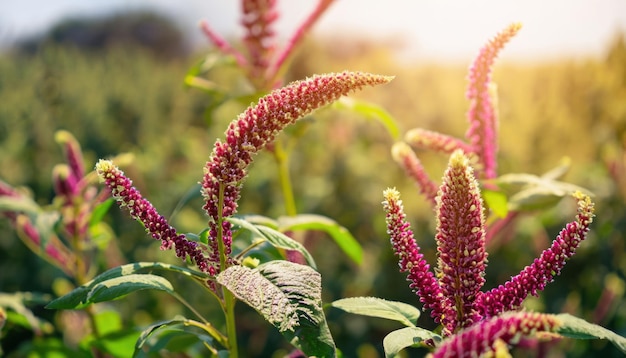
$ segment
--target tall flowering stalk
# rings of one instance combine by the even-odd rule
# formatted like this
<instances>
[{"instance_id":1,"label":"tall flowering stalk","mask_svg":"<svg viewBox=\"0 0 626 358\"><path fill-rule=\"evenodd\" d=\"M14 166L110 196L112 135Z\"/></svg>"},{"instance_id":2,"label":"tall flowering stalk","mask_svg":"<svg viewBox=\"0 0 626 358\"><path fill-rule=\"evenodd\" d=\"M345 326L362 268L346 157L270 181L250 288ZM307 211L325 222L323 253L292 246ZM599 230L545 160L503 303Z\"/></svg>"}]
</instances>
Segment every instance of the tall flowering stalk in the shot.
<instances>
[{"instance_id":1,"label":"tall flowering stalk","mask_svg":"<svg viewBox=\"0 0 626 358\"><path fill-rule=\"evenodd\" d=\"M315 110L332 102L352 91L390 81L391 77L359 72L342 72L316 76L292 83L261 98L256 105L251 106L229 125L224 140L216 140L213 151L205 167L201 190L206 201L204 207L209 217L209 236L207 245L191 241L168 223L132 184L131 180L110 161L100 160L96 166L96 171L120 206L128 210L132 218L141 222L152 237L161 241L161 249L175 248L177 257L189 259L202 271L210 275L207 285L219 300L226 317L228 348L232 356L237 357L236 334L234 312L235 296L226 287L217 285L218 274L237 264L232 256L232 225L226 219L236 213L242 185L254 155L274 141L285 127Z\"/></svg>"},{"instance_id":2,"label":"tall flowering stalk","mask_svg":"<svg viewBox=\"0 0 626 358\"><path fill-rule=\"evenodd\" d=\"M297 47L302 41L304 37L333 2L335 0L319 0L316 6L308 16L296 29L282 49L278 48L273 26L279 15L277 7L277 0L241 0L242 14L241 23L245 30L243 41L247 53L243 54L230 45L227 41L214 31L206 21L201 22L201 28L209 40L223 53L234 57L239 67L245 71L248 78L257 90L269 90L280 85L282 72Z\"/></svg>"},{"instance_id":3,"label":"tall flowering stalk","mask_svg":"<svg viewBox=\"0 0 626 358\"><path fill-rule=\"evenodd\" d=\"M393 249L399 259L401 271L407 271L410 284L437 323L442 324L444 337L453 335L465 329L471 329L490 325L501 326L507 322L518 325L518 316L512 316L502 321L487 321L506 312L519 310L524 300L530 295L536 295L561 272L566 262L574 253L586 236L593 217L593 205L588 196L578 192L573 194L578 203L578 212L574 221L566 225L550 247L543 252L534 262L504 284L487 292L482 292L487 259L485 247L485 230L484 209L477 181L467 158L460 149L452 154L437 197L437 230L436 237L438 257L437 275L433 274L423 257L406 220L399 194L395 189L385 190L383 206L386 212L387 227ZM484 339L477 335L468 334L467 338ZM464 342L464 347L472 342ZM456 338L462 342L463 337Z\"/></svg>"},{"instance_id":4,"label":"tall flowering stalk","mask_svg":"<svg viewBox=\"0 0 626 358\"><path fill-rule=\"evenodd\" d=\"M469 69L466 97L470 100L470 105L467 115L469 126L465 136L465 140L433 131L419 128L408 131L404 138L405 142L415 149L426 149L450 155L454 150L462 150L470 159L476 169L476 174L479 179L494 179L497 175L496 157L498 149L497 136L498 132L497 99L496 86L492 83L491 74L493 65L498 54L509 40L516 35L521 28L521 24L515 22L499 33L484 46ZM415 181L429 201L435 206L434 198L429 188L437 185L425 179L427 176L423 168L416 168L412 166L410 156L416 156L406 150L393 157L410 177L424 179Z\"/></svg>"}]
</instances>

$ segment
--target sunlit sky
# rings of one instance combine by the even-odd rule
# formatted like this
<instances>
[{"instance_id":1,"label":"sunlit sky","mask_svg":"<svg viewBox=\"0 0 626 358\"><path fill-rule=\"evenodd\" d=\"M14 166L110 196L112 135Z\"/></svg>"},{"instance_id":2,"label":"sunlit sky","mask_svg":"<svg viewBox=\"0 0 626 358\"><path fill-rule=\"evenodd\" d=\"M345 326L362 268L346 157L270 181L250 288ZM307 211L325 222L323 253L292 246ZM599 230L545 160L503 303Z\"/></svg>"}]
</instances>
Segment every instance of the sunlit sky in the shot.
<instances>
[{"instance_id":1,"label":"sunlit sky","mask_svg":"<svg viewBox=\"0 0 626 358\"><path fill-rule=\"evenodd\" d=\"M535 0L517 1L475 0L471 1L451 0L336 0L315 28L314 33L323 35L352 34L380 40L398 38L405 44L407 53L424 58L457 60L471 58L485 41L511 22L522 22L524 28L505 51L504 57L535 60L600 55L618 31L626 32L626 0ZM238 12L240 1L210 0L26 0L15 1L2 0L0 4L0 46L5 46L23 37L42 32L61 19L71 16L90 16L111 12L123 12L140 8L153 8L173 18L186 33L193 35L194 43L200 45L203 40L197 25L203 18L225 37L240 35ZM314 6L318 0L283 0L278 2L282 15L276 29L281 34L289 34Z\"/></svg>"}]
</instances>

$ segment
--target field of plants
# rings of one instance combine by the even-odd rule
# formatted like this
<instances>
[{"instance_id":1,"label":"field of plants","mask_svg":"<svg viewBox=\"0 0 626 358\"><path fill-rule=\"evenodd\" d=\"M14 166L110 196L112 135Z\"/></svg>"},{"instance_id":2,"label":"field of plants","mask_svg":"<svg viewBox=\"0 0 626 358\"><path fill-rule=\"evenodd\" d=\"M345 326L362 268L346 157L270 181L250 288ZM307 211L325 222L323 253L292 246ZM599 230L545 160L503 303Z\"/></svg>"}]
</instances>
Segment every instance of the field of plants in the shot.
<instances>
[{"instance_id":1,"label":"field of plants","mask_svg":"<svg viewBox=\"0 0 626 358\"><path fill-rule=\"evenodd\" d=\"M215 49L181 58L158 58L149 52L125 47L98 52L57 45L41 48L34 54L0 54L0 183L33 201L37 209L29 212L24 201L8 200L10 190L0 186L0 233L0 353L10 357L131 356L140 337L146 340L135 356L166 357L210 356L212 347L230 347L214 334L193 332L176 317L203 316L218 331L227 332L231 324L219 301L229 301L214 281L206 287L171 270L157 273L169 281L184 303L163 290L145 289L78 309L53 309L43 307L109 269L134 262L156 262L193 268L200 263L191 256L182 261L170 250L160 250L161 243L102 193L109 206L93 206L96 218L71 213L59 195L66 171L69 146L80 144L87 185L82 204L93 205L85 198L105 187L92 171L99 159L111 159L179 233L200 233L210 220L205 209L206 177L205 164L213 158L215 140L223 137L229 123L274 87L259 83L232 58ZM349 231L361 249L343 249L325 230L289 231L285 233L310 253L321 276L321 302L334 343L345 357L384 357L383 338L403 325L397 322L348 313L325 304L347 297L372 296L413 305L423 312L414 325L441 333L398 268L381 204L385 188L394 187L401 191L405 213L425 260L436 266L438 221L429 202L392 155L392 146L412 128L421 128L463 138L468 129L468 67L474 59L458 65L429 63L401 64L388 50L367 41L337 44L322 38L305 40L285 67L284 84L318 74L350 70L395 76L391 82L354 93L303 118L280 134L276 143L256 154L241 189L237 215L256 215L275 219L303 214L323 215ZM558 172L558 183L569 183L592 193L596 214L587 236L559 274L545 289L523 301L525 310L557 314L568 313L626 337L626 39L618 35L601 58L543 63L497 62L493 65L499 120L498 173L524 173L535 176ZM575 200L565 196L538 196L488 240L486 248L489 254L484 286L488 290L499 285L533 262L576 214ZM236 319L238 354L243 357L285 356L294 349L289 339L235 293L240 302L232 308ZM513 356L572 357L620 357L624 353L609 340L577 340L564 338L525 344L511 350ZM438 185L448 165L449 155L416 149L423 167ZM45 248L54 240L64 241L80 259L81 270L63 269ZM87 241L71 242L62 233L69 219L86 222ZM252 255L261 262L290 257L291 251L278 246ZM42 235L41 243L31 242L16 212L25 212ZM425 355L432 347L427 344L403 350L399 356ZM247 252L242 235L233 234L232 253ZM293 199L286 199L285 169ZM485 190L493 184L487 180L480 183Z\"/></svg>"}]
</instances>

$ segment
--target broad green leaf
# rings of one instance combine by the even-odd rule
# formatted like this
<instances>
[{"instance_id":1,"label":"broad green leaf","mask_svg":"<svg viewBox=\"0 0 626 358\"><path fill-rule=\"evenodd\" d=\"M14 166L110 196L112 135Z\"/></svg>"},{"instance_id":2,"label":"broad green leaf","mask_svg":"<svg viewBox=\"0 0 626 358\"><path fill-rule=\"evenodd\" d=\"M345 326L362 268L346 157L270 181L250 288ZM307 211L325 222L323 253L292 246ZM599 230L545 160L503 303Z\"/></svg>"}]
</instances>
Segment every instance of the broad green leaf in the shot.
<instances>
[{"instance_id":1,"label":"broad green leaf","mask_svg":"<svg viewBox=\"0 0 626 358\"><path fill-rule=\"evenodd\" d=\"M37 317L27 306L29 304L40 304L50 301L50 295L27 292L15 292L13 293L0 293L0 307L8 309L7 314L7 321L11 322L36 332L43 332L48 333L53 331L55 329L49 323Z\"/></svg>"},{"instance_id":2,"label":"broad green leaf","mask_svg":"<svg viewBox=\"0 0 626 358\"><path fill-rule=\"evenodd\" d=\"M163 277L149 274L132 274L127 276L118 277L98 283L91 288L87 294L87 303L95 303L109 301L117 299L136 291L149 289L165 291L173 295L174 289L170 282Z\"/></svg>"},{"instance_id":3,"label":"broad green leaf","mask_svg":"<svg viewBox=\"0 0 626 358\"><path fill-rule=\"evenodd\" d=\"M482 190L482 195L487 205L496 216L503 218L507 216L508 212L508 204L507 199L505 194L501 192L489 190Z\"/></svg>"},{"instance_id":4,"label":"broad green leaf","mask_svg":"<svg viewBox=\"0 0 626 358\"><path fill-rule=\"evenodd\" d=\"M380 106L367 102L353 99L353 98L343 97L332 105L334 108L350 110L363 116L368 119L374 119L381 123L396 142L400 137L400 131L398 121L388 112Z\"/></svg>"},{"instance_id":5,"label":"broad green leaf","mask_svg":"<svg viewBox=\"0 0 626 358\"><path fill-rule=\"evenodd\" d=\"M30 198L26 196L0 196L0 212L21 212L25 213L34 214L38 213L42 211L41 207L34 201Z\"/></svg>"},{"instance_id":6,"label":"broad green leaf","mask_svg":"<svg viewBox=\"0 0 626 358\"><path fill-rule=\"evenodd\" d=\"M272 228L262 225L256 225L237 217L231 217L226 220L241 228L249 231L258 237L265 240L273 246L281 249L294 250L302 254L308 264L314 268L316 267L314 259L304 246L286 235Z\"/></svg>"},{"instance_id":7,"label":"broad green leaf","mask_svg":"<svg viewBox=\"0 0 626 358\"><path fill-rule=\"evenodd\" d=\"M173 265L157 262L138 262L124 265L108 270L94 278L93 280L77 288L65 295L50 302L46 307L50 309L75 309L82 308L94 302L89 300L94 289L103 282L135 274L139 272L145 271L162 270L174 272L199 280L205 280L208 276L204 273Z\"/></svg>"},{"instance_id":8,"label":"broad green leaf","mask_svg":"<svg viewBox=\"0 0 626 358\"><path fill-rule=\"evenodd\" d=\"M99 223L100 223L104 216L108 211L111 206L115 200L112 198L110 198L95 206L94 210L92 212L91 216L89 220L89 227L91 227Z\"/></svg>"},{"instance_id":9,"label":"broad green leaf","mask_svg":"<svg viewBox=\"0 0 626 358\"><path fill-rule=\"evenodd\" d=\"M331 303L332 306L350 313L393 320L400 322L409 327L415 327L415 324L420 315L420 310L411 305L400 302L390 301L375 297L353 297L338 300Z\"/></svg>"},{"instance_id":10,"label":"broad green leaf","mask_svg":"<svg viewBox=\"0 0 626 358\"><path fill-rule=\"evenodd\" d=\"M295 346L304 352L307 356L334 357L336 349L326 322L321 303L321 275L311 267L286 261L272 261L261 265L254 269L242 266L233 266L220 273L217 277L217 281L231 291L237 298L256 310L269 322L274 326Z\"/></svg>"},{"instance_id":11,"label":"broad green leaf","mask_svg":"<svg viewBox=\"0 0 626 358\"><path fill-rule=\"evenodd\" d=\"M588 322L580 318L567 314L559 314L555 316L561 321L562 325L557 330L558 333L566 337L578 339L604 339L609 341L617 347L622 353L626 354L626 338L598 325Z\"/></svg>"},{"instance_id":12,"label":"broad green leaf","mask_svg":"<svg viewBox=\"0 0 626 358\"><path fill-rule=\"evenodd\" d=\"M566 174L570 170L572 160L568 157L563 157L560 161L559 165L541 175L541 178L551 180L556 180L560 178Z\"/></svg>"},{"instance_id":13,"label":"broad green leaf","mask_svg":"<svg viewBox=\"0 0 626 358\"><path fill-rule=\"evenodd\" d=\"M425 329L416 327L406 327L389 333L383 340L383 345L386 358L395 357L402 349L419 344L426 340L431 339L435 340L436 342L441 341L441 337L434 333Z\"/></svg>"},{"instance_id":14,"label":"broad green leaf","mask_svg":"<svg viewBox=\"0 0 626 358\"><path fill-rule=\"evenodd\" d=\"M531 211L550 207L555 205L562 199L564 195L560 195L560 193L556 193L549 188L542 187L536 186L538 187L531 187L520 191L510 197L509 201L510 209L514 211Z\"/></svg>"},{"instance_id":15,"label":"broad green leaf","mask_svg":"<svg viewBox=\"0 0 626 358\"><path fill-rule=\"evenodd\" d=\"M244 215L242 216L238 216L242 219L255 225L261 225L272 228L272 229L279 230L279 226L280 226L278 221L268 217L260 215Z\"/></svg>"},{"instance_id":16,"label":"broad green leaf","mask_svg":"<svg viewBox=\"0 0 626 358\"><path fill-rule=\"evenodd\" d=\"M346 228L340 225L335 221L325 216L310 214L301 214L293 217L284 216L279 218L278 221L280 226L278 230L284 232L290 230L294 231L303 230L317 230L325 232L330 236L351 260L358 264L362 264L363 254L362 247Z\"/></svg>"}]
</instances>

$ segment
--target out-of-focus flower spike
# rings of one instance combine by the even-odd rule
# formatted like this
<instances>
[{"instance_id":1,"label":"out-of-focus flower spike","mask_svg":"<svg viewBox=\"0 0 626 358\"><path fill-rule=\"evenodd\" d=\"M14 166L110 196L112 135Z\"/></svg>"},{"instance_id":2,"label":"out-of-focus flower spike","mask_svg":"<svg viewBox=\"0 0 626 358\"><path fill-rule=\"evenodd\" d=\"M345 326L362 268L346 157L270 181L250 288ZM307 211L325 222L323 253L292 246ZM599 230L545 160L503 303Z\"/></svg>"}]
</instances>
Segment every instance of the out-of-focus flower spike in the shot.
<instances>
[{"instance_id":1,"label":"out-of-focus flower spike","mask_svg":"<svg viewBox=\"0 0 626 358\"><path fill-rule=\"evenodd\" d=\"M73 135L69 132L64 130L60 130L56 132L55 137L56 142L62 145L71 174L76 182L80 181L85 176L85 170L82 151L80 145Z\"/></svg>"},{"instance_id":2,"label":"out-of-focus flower spike","mask_svg":"<svg viewBox=\"0 0 626 358\"><path fill-rule=\"evenodd\" d=\"M581 242L585 239L594 215L594 205L588 196L577 191L574 195L578 204L578 212L575 221L569 223L559 234L550 248L543 251L539 258L535 259L533 263L523 269L520 273L504 284L485 293L479 297L479 305L485 317L495 316L503 312L519 309L525 298L529 295L537 295L539 291L543 290L548 283L552 282L555 276L559 275L566 262L575 252Z\"/></svg>"},{"instance_id":3,"label":"out-of-focus flower spike","mask_svg":"<svg viewBox=\"0 0 626 358\"><path fill-rule=\"evenodd\" d=\"M477 181L467 158L460 150L456 150L450 158L437 199L437 231L436 238L438 249L438 268L441 273L439 282L445 296L450 298L455 303L456 315L456 329L468 327L477 322L481 319L480 311L476 306L476 300L482 294L480 290L485 281L484 277L486 265L487 254L485 248L485 222L483 210L483 205Z\"/></svg>"},{"instance_id":4,"label":"out-of-focus flower spike","mask_svg":"<svg viewBox=\"0 0 626 358\"><path fill-rule=\"evenodd\" d=\"M106 160L100 160L96 165L96 171L98 175L110 190L112 195L121 207L125 207L129 212L132 218L142 223L148 232L154 239L161 240L161 249L169 249L174 247L177 256L184 260L188 257L204 272L215 274L197 243L186 239L184 235L177 233L175 229L171 226L163 216L159 214L149 201L142 197L140 192L136 188L132 186L132 181L123 175L125 174L110 161Z\"/></svg>"},{"instance_id":5,"label":"out-of-focus flower spike","mask_svg":"<svg viewBox=\"0 0 626 358\"><path fill-rule=\"evenodd\" d=\"M56 164L52 171L53 183L54 189L57 195L64 198L68 204L70 198L77 192L77 178L72 174L69 166L64 164Z\"/></svg>"},{"instance_id":6,"label":"out-of-focus flower spike","mask_svg":"<svg viewBox=\"0 0 626 358\"><path fill-rule=\"evenodd\" d=\"M384 190L384 198L383 205L386 215L387 232L390 236L390 240L395 253L399 258L400 272L408 272L407 280L411 282L410 286L416 293L426 309L431 310L430 314L437 323L441 323L444 327L444 333L448 334L452 332L455 314L451 300L444 295L439 283L430 269L430 265L426 261L421 253L405 215L399 192L395 188Z\"/></svg>"},{"instance_id":7,"label":"out-of-focus flower spike","mask_svg":"<svg viewBox=\"0 0 626 358\"><path fill-rule=\"evenodd\" d=\"M504 354L509 353L503 349L503 343L514 345L522 338L532 336L544 332L554 332L560 327L561 323L555 315L525 312L517 312L515 313L508 313L482 321L452 336L440 344L430 357L434 358L459 357L499 356L493 354L499 351ZM542 337L550 337L545 335Z\"/></svg>"},{"instance_id":8,"label":"out-of-focus flower spike","mask_svg":"<svg viewBox=\"0 0 626 358\"><path fill-rule=\"evenodd\" d=\"M429 177L420 161L417 157L412 149L405 142L396 142L392 148L392 157L405 171L407 175L415 181L419 189L420 193L424 195L434 208L436 204L436 198L438 190L437 184Z\"/></svg>"},{"instance_id":9,"label":"out-of-focus flower spike","mask_svg":"<svg viewBox=\"0 0 626 358\"><path fill-rule=\"evenodd\" d=\"M457 138L437 132L420 128L416 128L408 131L405 136L405 141L412 147L420 149L427 149L449 155L458 149L462 150L467 156L474 151L472 146Z\"/></svg>"},{"instance_id":10,"label":"out-of-focus flower spike","mask_svg":"<svg viewBox=\"0 0 626 358\"><path fill-rule=\"evenodd\" d=\"M200 27L203 32L212 43L224 54L233 56L235 60L240 68L245 68L247 65L247 61L245 57L238 51L234 48L223 38L216 32L212 29L206 21L200 21Z\"/></svg>"},{"instance_id":11,"label":"out-of-focus flower spike","mask_svg":"<svg viewBox=\"0 0 626 358\"><path fill-rule=\"evenodd\" d=\"M335 0L319 0L319 1L316 7L313 11L297 29L289 40L273 65L272 65L268 75L268 80L270 83L275 81L281 73L281 69L284 67L296 48L305 36L328 8Z\"/></svg>"},{"instance_id":12,"label":"out-of-focus flower spike","mask_svg":"<svg viewBox=\"0 0 626 358\"><path fill-rule=\"evenodd\" d=\"M44 245L39 232L35 227L27 216L23 214L15 214L11 217L19 237L24 243L28 247L34 252L37 253L44 259L62 270L71 277L74 276L76 271L74 254L67 248L57 236L51 233Z\"/></svg>"},{"instance_id":13,"label":"out-of-focus flower spike","mask_svg":"<svg viewBox=\"0 0 626 358\"><path fill-rule=\"evenodd\" d=\"M248 52L249 65L248 72L249 79L260 89L265 86L265 73L270 65L270 61L275 45L274 32L272 25L278 17L278 12L276 8L276 0L242 0L242 18L241 22L246 30L243 40Z\"/></svg>"},{"instance_id":14,"label":"out-of-focus flower spike","mask_svg":"<svg viewBox=\"0 0 626 358\"><path fill-rule=\"evenodd\" d=\"M470 68L468 77L469 83L466 95L471 102L467 115L469 123L469 127L466 136L483 164L484 171L481 176L488 179L496 178L496 158L498 146L497 141L497 128L498 130L495 90L491 85L491 70L494 62L499 52L505 45L521 29L521 24L515 22L498 34L484 46Z\"/></svg>"}]
</instances>

